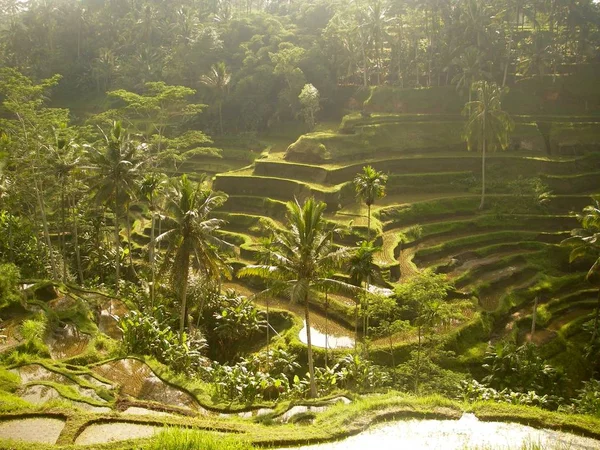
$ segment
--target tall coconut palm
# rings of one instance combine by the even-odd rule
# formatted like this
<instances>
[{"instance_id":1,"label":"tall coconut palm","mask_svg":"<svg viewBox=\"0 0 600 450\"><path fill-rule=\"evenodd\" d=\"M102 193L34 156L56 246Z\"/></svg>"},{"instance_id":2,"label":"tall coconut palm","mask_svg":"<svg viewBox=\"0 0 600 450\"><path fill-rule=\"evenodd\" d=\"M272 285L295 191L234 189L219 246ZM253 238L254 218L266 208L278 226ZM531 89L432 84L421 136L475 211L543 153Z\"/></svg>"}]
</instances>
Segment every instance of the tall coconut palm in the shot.
<instances>
[{"instance_id":1,"label":"tall coconut palm","mask_svg":"<svg viewBox=\"0 0 600 450\"><path fill-rule=\"evenodd\" d=\"M66 235L66 213L71 202L67 191L69 186L71 175L80 165L81 158L79 145L77 145L73 139L66 139L60 135L60 129L54 129L54 142L47 146L51 170L60 182L60 208L61 226L59 236L62 255L62 271L63 281L67 282L67 272ZM77 266L80 282L82 283L82 276L78 244L76 243ZM77 221L74 219L74 236L77 236Z\"/></svg>"},{"instance_id":2,"label":"tall coconut palm","mask_svg":"<svg viewBox=\"0 0 600 450\"><path fill-rule=\"evenodd\" d=\"M140 193L148 205L151 216L151 225L150 240L148 248L148 256L151 274L150 291L150 298L151 306L154 306L154 300L156 276L155 252L156 236L156 217L159 210L159 203L158 199L161 193L162 189L166 183L166 178L164 174L157 172L151 172L144 177L140 185Z\"/></svg>"},{"instance_id":3,"label":"tall coconut palm","mask_svg":"<svg viewBox=\"0 0 600 450\"><path fill-rule=\"evenodd\" d=\"M463 113L469 115L464 131L464 136L469 150L476 148L482 150L482 183L480 209L484 208L485 194L485 168L487 151L494 151L498 148L505 150L509 143L509 134L514 129L514 124L508 113L502 110L501 101L502 89L495 84L484 81L479 81L472 86L477 95L477 99L466 104Z\"/></svg>"},{"instance_id":4,"label":"tall coconut palm","mask_svg":"<svg viewBox=\"0 0 600 450\"><path fill-rule=\"evenodd\" d=\"M219 62L219 63L212 65L209 74L201 75L200 82L210 88L213 92L215 96L219 115L220 133L222 136L223 132L222 105L226 95L231 78L231 76L228 72L225 62Z\"/></svg>"},{"instance_id":5,"label":"tall coconut palm","mask_svg":"<svg viewBox=\"0 0 600 450\"><path fill-rule=\"evenodd\" d=\"M139 146L137 142L133 141L122 127L120 122L114 122L113 126L108 135L104 134L104 142L100 149L88 145L90 162L96 173L93 179L92 187L95 191L95 198L97 202L107 205L113 210L114 220L115 271L115 293L119 292L121 250L120 241L120 226L121 212L134 195L137 180L141 173L141 168L145 162L139 153ZM123 214L129 214L126 209Z\"/></svg>"},{"instance_id":6,"label":"tall coconut palm","mask_svg":"<svg viewBox=\"0 0 600 450\"><path fill-rule=\"evenodd\" d=\"M329 269L340 265L347 256L347 251L344 247L336 249L333 245L323 217L326 204L309 198L302 205L297 201L287 203L287 214L288 228L274 232L274 239L270 249L270 264L251 265L239 271L238 277L257 276L270 282L270 287L258 295L286 294L292 302L301 302L304 307L307 335L308 362L310 383L310 395L315 398L317 394L314 376L314 368L311 337L311 325L309 307L309 300L313 293L326 288L330 291L343 291L356 293L357 289L353 286L326 276Z\"/></svg>"},{"instance_id":7,"label":"tall coconut palm","mask_svg":"<svg viewBox=\"0 0 600 450\"><path fill-rule=\"evenodd\" d=\"M598 285L600 281L600 195L592 195L593 204L586 206L581 213L576 216L582 227L571 230L571 237L563 241L562 243L571 247L570 258L570 263L582 257L591 257L594 261L586 275L585 279ZM600 288L599 290L591 341L593 344L599 332L600 318Z\"/></svg>"},{"instance_id":8,"label":"tall coconut palm","mask_svg":"<svg viewBox=\"0 0 600 450\"><path fill-rule=\"evenodd\" d=\"M357 197L363 201L364 201L368 209L368 231L367 240L370 240L371 228L371 207L377 198L381 198L385 196L385 187L388 176L370 166L364 166L362 171L357 174L354 179L354 184Z\"/></svg>"},{"instance_id":9,"label":"tall coconut palm","mask_svg":"<svg viewBox=\"0 0 600 450\"><path fill-rule=\"evenodd\" d=\"M180 334L185 330L187 319L187 296L188 280L191 268L200 272L206 280L220 280L222 274L230 278L230 269L223 258L221 250L230 249L231 245L220 239L216 236L216 232L224 223L223 219L209 218L213 210L223 205L228 197L223 193L215 192L207 188L201 183L195 183L184 175L174 184L172 192L167 201L167 214L166 225L171 228L156 238L157 242L164 240L168 241L168 246L165 261L165 268L170 268L170 276L173 287L178 293L180 304Z\"/></svg>"}]
</instances>

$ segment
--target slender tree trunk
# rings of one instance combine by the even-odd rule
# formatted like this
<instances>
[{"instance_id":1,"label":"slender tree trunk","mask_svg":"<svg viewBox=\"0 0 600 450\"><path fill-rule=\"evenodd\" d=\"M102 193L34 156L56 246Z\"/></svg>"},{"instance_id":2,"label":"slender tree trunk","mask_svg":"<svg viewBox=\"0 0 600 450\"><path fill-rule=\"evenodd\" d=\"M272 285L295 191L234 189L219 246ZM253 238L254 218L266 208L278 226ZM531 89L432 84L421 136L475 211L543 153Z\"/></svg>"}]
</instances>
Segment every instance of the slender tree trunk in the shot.
<instances>
[{"instance_id":1,"label":"slender tree trunk","mask_svg":"<svg viewBox=\"0 0 600 450\"><path fill-rule=\"evenodd\" d=\"M505 64L503 78L502 87L505 87L507 79L508 69L510 65L511 56L512 44L512 32L509 32L509 40L507 54L507 58ZM509 29L511 28L509 24Z\"/></svg>"},{"instance_id":2,"label":"slender tree trunk","mask_svg":"<svg viewBox=\"0 0 600 450\"><path fill-rule=\"evenodd\" d=\"M219 115L220 129L220 134L222 137L223 133L223 127L222 108L222 103L223 102L219 101L218 108Z\"/></svg>"},{"instance_id":3,"label":"slender tree trunk","mask_svg":"<svg viewBox=\"0 0 600 450\"><path fill-rule=\"evenodd\" d=\"M599 289L596 308L594 323L592 334L590 342L593 344L595 341L598 334L598 328L600 324L600 291Z\"/></svg>"},{"instance_id":4,"label":"slender tree trunk","mask_svg":"<svg viewBox=\"0 0 600 450\"><path fill-rule=\"evenodd\" d=\"M128 248L129 258L129 264L133 274L137 277L137 272L136 272L133 260L132 250L131 237L131 227L129 213L129 204L127 204L125 219L126 219L126 228Z\"/></svg>"},{"instance_id":5,"label":"slender tree trunk","mask_svg":"<svg viewBox=\"0 0 600 450\"><path fill-rule=\"evenodd\" d=\"M267 296L266 301L266 314L267 328L266 332L267 356L267 372L271 371L270 370L270 333L269 312L270 314L269 305L269 300Z\"/></svg>"},{"instance_id":6,"label":"slender tree trunk","mask_svg":"<svg viewBox=\"0 0 600 450\"><path fill-rule=\"evenodd\" d=\"M179 331L180 333L180 338L182 338L184 330L186 325L187 319L187 290L188 286L189 266L189 254L184 259L184 264L182 270L181 286L180 297L181 304L180 325Z\"/></svg>"},{"instance_id":7,"label":"slender tree trunk","mask_svg":"<svg viewBox=\"0 0 600 450\"><path fill-rule=\"evenodd\" d=\"M328 292L329 291L325 290L325 367L328 367L328 352L329 348L328 341Z\"/></svg>"},{"instance_id":8,"label":"slender tree trunk","mask_svg":"<svg viewBox=\"0 0 600 450\"><path fill-rule=\"evenodd\" d=\"M368 72L367 74L368 66L366 52L364 42L365 41L361 39L361 48L363 60L363 84L365 88L368 86Z\"/></svg>"},{"instance_id":9,"label":"slender tree trunk","mask_svg":"<svg viewBox=\"0 0 600 450\"><path fill-rule=\"evenodd\" d=\"M81 257L79 244L78 231L78 216L74 199L71 196L71 202L73 218L73 229L74 245L76 260L77 269L80 286L84 284L84 280L81 261Z\"/></svg>"},{"instance_id":10,"label":"slender tree trunk","mask_svg":"<svg viewBox=\"0 0 600 450\"><path fill-rule=\"evenodd\" d=\"M370 241L371 229L371 205L369 204L367 204L368 212L368 228L367 241Z\"/></svg>"},{"instance_id":11,"label":"slender tree trunk","mask_svg":"<svg viewBox=\"0 0 600 450\"><path fill-rule=\"evenodd\" d=\"M534 304L532 314L532 319L531 334L530 339L532 342L534 337L536 326L537 309L538 303L538 298L536 295L534 302Z\"/></svg>"},{"instance_id":12,"label":"slender tree trunk","mask_svg":"<svg viewBox=\"0 0 600 450\"><path fill-rule=\"evenodd\" d=\"M311 330L309 309L308 294L306 294L304 299L305 317L307 333L307 342L308 364L309 368L310 390L310 394L311 398L316 398L317 396L316 386L314 376L314 367L312 350L311 335Z\"/></svg>"},{"instance_id":13,"label":"slender tree trunk","mask_svg":"<svg viewBox=\"0 0 600 450\"><path fill-rule=\"evenodd\" d=\"M481 201L479 207L480 211L484 207L485 195L485 186L486 182L485 175L486 151L486 140L485 135L486 129L485 120L485 116L484 114L483 125L483 131L482 154L482 180L481 197Z\"/></svg>"},{"instance_id":14,"label":"slender tree trunk","mask_svg":"<svg viewBox=\"0 0 600 450\"><path fill-rule=\"evenodd\" d=\"M50 237L48 223L46 215L45 208L42 196L40 190L39 181L36 175L34 175L34 187L40 215L42 221L44 237L46 242L48 252L51 266L53 280L58 280L58 274L52 245Z\"/></svg>"},{"instance_id":15,"label":"slender tree trunk","mask_svg":"<svg viewBox=\"0 0 600 450\"><path fill-rule=\"evenodd\" d=\"M418 326L418 348L416 365L415 386L415 393L418 394L419 390L419 379L421 367L421 349L422 345L421 332L421 326Z\"/></svg>"},{"instance_id":16,"label":"slender tree trunk","mask_svg":"<svg viewBox=\"0 0 600 450\"><path fill-rule=\"evenodd\" d=\"M63 282L67 282L67 259L65 229L66 218L65 197L65 191L64 180L61 184L61 229L60 236L62 255L62 276Z\"/></svg>"},{"instance_id":17,"label":"slender tree trunk","mask_svg":"<svg viewBox=\"0 0 600 450\"><path fill-rule=\"evenodd\" d=\"M117 296L119 292L120 270L120 242L119 225L118 202L118 187L115 194L115 201L114 208L115 206L114 215L114 234L115 256L115 265L116 263L115 274L116 277L115 282L115 293Z\"/></svg>"},{"instance_id":18,"label":"slender tree trunk","mask_svg":"<svg viewBox=\"0 0 600 450\"><path fill-rule=\"evenodd\" d=\"M151 304L151 308L155 307L154 306L155 292L155 259L154 255L155 249L155 212L154 207L151 212L151 234L149 248L149 262L151 270L150 298Z\"/></svg>"},{"instance_id":19,"label":"slender tree trunk","mask_svg":"<svg viewBox=\"0 0 600 450\"><path fill-rule=\"evenodd\" d=\"M358 350L358 308L359 304L357 299L357 301L355 301L355 309L354 313L355 323L355 340L354 347L356 353Z\"/></svg>"}]
</instances>

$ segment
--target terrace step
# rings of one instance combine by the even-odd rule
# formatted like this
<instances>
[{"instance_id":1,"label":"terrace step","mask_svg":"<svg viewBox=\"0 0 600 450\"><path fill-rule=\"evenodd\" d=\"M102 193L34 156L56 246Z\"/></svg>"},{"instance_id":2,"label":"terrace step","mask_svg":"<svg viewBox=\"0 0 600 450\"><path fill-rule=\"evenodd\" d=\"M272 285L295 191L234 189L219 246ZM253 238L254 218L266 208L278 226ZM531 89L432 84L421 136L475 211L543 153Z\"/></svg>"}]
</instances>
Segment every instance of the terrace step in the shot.
<instances>
[{"instance_id":1,"label":"terrace step","mask_svg":"<svg viewBox=\"0 0 600 450\"><path fill-rule=\"evenodd\" d=\"M310 185L306 183L282 178L233 174L221 174L216 176L212 188L225 192L230 196L247 196L268 198L285 202L297 199L301 202L305 199L312 196L321 201L327 202L327 211L336 211L346 204L355 200L354 188L350 182L331 187L315 185Z\"/></svg>"}]
</instances>

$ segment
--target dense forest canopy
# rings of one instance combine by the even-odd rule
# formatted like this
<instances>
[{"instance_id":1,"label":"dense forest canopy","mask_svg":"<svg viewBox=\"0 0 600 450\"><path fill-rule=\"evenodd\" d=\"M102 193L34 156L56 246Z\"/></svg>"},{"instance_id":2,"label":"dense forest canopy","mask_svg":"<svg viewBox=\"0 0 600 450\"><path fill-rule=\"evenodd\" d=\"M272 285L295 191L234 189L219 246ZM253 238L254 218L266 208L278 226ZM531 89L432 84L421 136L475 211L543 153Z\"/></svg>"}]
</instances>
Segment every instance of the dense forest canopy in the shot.
<instances>
[{"instance_id":1,"label":"dense forest canopy","mask_svg":"<svg viewBox=\"0 0 600 450\"><path fill-rule=\"evenodd\" d=\"M68 105L79 119L90 111L90 102L103 109L98 94L117 89L141 92L147 82L163 81L196 89L205 103L221 107L226 131L261 130L280 121L294 119L300 111L299 94L306 83L314 85L321 94L325 114L336 114L342 98L349 98L343 86L368 86L384 84L406 87L453 85L465 92L472 81L483 78L510 85L525 77L557 78L578 63L598 60L600 9L592 0L418 0L396 1L377 0L237 1L222 0L154 1L123 1L73 0L33 1L4 0L1 6L0 27L3 37L0 43L1 62L37 80L60 74L63 78L54 91L53 100L56 105ZM203 120L212 118L211 129L218 130L216 112Z\"/></svg>"},{"instance_id":2,"label":"dense forest canopy","mask_svg":"<svg viewBox=\"0 0 600 450\"><path fill-rule=\"evenodd\" d=\"M73 421L57 442L74 443L98 422L117 420L131 406L134 422L143 423L139 408L162 414L151 423L205 429L240 413L224 430L239 432L261 446L327 440L356 432L366 424L409 412L455 418L464 411L578 431L600 439L600 84L600 3L587 0L0 0L0 448L7 415L54 413L59 422ZM345 410L331 406L338 401L357 405ZM47 388L50 398L37 399L38 390Z\"/></svg>"}]
</instances>

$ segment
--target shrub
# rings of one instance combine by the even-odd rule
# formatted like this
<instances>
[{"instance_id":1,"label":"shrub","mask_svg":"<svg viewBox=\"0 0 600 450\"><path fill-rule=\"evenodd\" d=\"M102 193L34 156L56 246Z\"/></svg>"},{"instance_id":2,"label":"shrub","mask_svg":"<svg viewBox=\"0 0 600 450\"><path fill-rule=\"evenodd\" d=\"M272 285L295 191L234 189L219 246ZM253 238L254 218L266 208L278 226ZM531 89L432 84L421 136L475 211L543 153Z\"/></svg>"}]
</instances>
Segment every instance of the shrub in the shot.
<instances>
[{"instance_id":1,"label":"shrub","mask_svg":"<svg viewBox=\"0 0 600 450\"><path fill-rule=\"evenodd\" d=\"M464 380L460 382L460 393L459 398L465 401L471 402L482 401L493 401L503 403L508 403L516 405L522 405L544 407L548 407L548 395L539 396L535 391L521 392L516 392L506 388L500 391L480 383L475 380Z\"/></svg>"},{"instance_id":2,"label":"shrub","mask_svg":"<svg viewBox=\"0 0 600 450\"><path fill-rule=\"evenodd\" d=\"M489 348L484 357L483 368L489 373L482 380L485 385L500 391L512 391L523 394L534 392L541 396L545 396L547 401L543 405L555 409L562 401L561 395L566 380L563 374L550 365L540 356L538 348L530 342L520 346L513 343L505 342Z\"/></svg>"},{"instance_id":3,"label":"shrub","mask_svg":"<svg viewBox=\"0 0 600 450\"><path fill-rule=\"evenodd\" d=\"M577 396L573 401L572 405L567 409L575 413L592 415L600 418L600 380L593 379L583 383L583 387L578 391Z\"/></svg>"},{"instance_id":4,"label":"shrub","mask_svg":"<svg viewBox=\"0 0 600 450\"><path fill-rule=\"evenodd\" d=\"M26 277L39 277L46 275L45 266L45 245L41 242L37 241L36 235L30 222L26 220L13 215L6 211L0 211L0 241L0 263L5 262L13 263L20 268L22 275Z\"/></svg>"},{"instance_id":5,"label":"shrub","mask_svg":"<svg viewBox=\"0 0 600 450\"><path fill-rule=\"evenodd\" d=\"M243 349L247 349L257 335L266 325L264 313L257 309L254 303L247 298L238 294L234 290L229 290L224 294L210 298L203 312L203 325L209 345L210 356L214 359L221 361L232 361L239 356Z\"/></svg>"},{"instance_id":6,"label":"shrub","mask_svg":"<svg viewBox=\"0 0 600 450\"><path fill-rule=\"evenodd\" d=\"M296 355L289 353L282 349L275 349L268 352L262 352L244 359L233 365L222 365L215 362L209 372L211 380L215 385L217 395L228 400L237 400L245 402L252 402L258 399L265 399L270 400L281 397L294 395L299 392L300 380L293 373L300 367L296 360Z\"/></svg>"},{"instance_id":7,"label":"shrub","mask_svg":"<svg viewBox=\"0 0 600 450\"><path fill-rule=\"evenodd\" d=\"M20 297L18 289L18 283L20 279L20 270L13 264L9 263L7 264L0 264L0 309L10 305L19 301Z\"/></svg>"},{"instance_id":8,"label":"shrub","mask_svg":"<svg viewBox=\"0 0 600 450\"><path fill-rule=\"evenodd\" d=\"M152 356L161 362L167 365L176 372L195 373L204 365L206 361L202 354L206 347L206 341L198 331L192 334L174 332L171 327L158 321L153 314L146 314L136 311L131 311L119 320L119 327L123 333L123 346L126 352ZM151 312L155 313L160 308L156 308Z\"/></svg>"}]
</instances>

